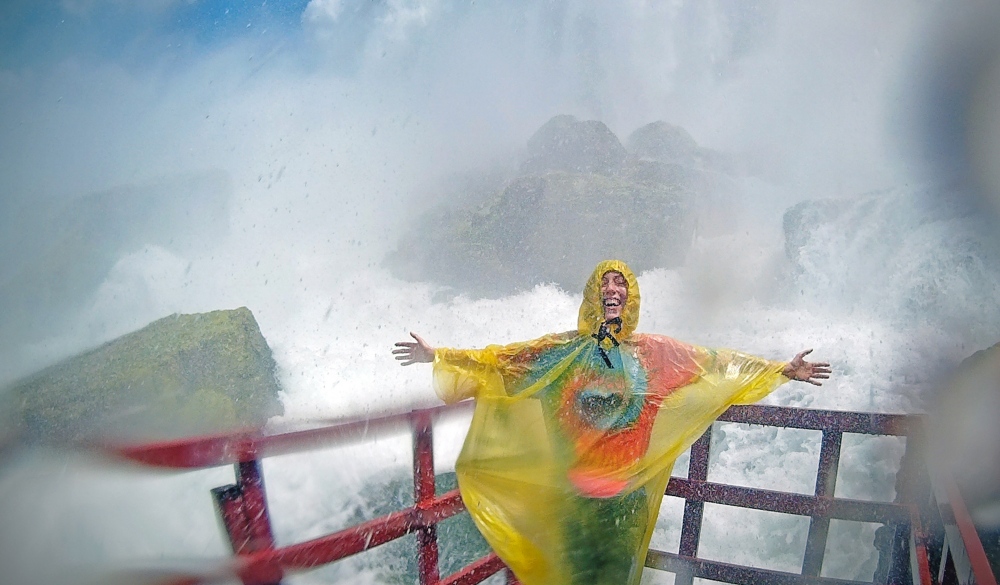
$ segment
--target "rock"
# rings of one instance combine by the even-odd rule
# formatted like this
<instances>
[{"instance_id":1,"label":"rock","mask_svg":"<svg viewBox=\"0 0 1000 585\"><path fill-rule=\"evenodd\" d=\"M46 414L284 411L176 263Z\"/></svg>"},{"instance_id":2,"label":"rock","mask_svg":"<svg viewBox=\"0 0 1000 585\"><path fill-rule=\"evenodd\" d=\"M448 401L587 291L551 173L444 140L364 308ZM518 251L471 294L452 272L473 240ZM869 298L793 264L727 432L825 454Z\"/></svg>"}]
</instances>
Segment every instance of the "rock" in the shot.
<instances>
[{"instance_id":1,"label":"rock","mask_svg":"<svg viewBox=\"0 0 1000 585\"><path fill-rule=\"evenodd\" d=\"M522 164L522 174L538 174L553 171L564 171L568 172L610 174L618 170L627 156L627 152L618 139L604 123L597 121L580 121L569 115L560 115L551 119L534 133L527 143L528 159Z\"/></svg>"},{"instance_id":2,"label":"rock","mask_svg":"<svg viewBox=\"0 0 1000 585\"><path fill-rule=\"evenodd\" d=\"M692 202L713 206L721 180L701 162L700 168L676 161L630 155L609 128L599 121L581 121L565 114L548 120L528 141L528 154L517 175L505 178L500 187L477 198L452 196L452 204L430 208L400 240L405 244L386 257L385 264L397 277L445 284L462 293L485 297L506 294L550 282L575 293L580 290L596 262L613 257L626 261L637 271L681 265L688 250L697 221ZM663 155L664 134L690 138L683 129L661 123L650 125L633 140L649 154ZM702 152L694 143L695 154Z\"/></svg>"},{"instance_id":3,"label":"rock","mask_svg":"<svg viewBox=\"0 0 1000 585\"><path fill-rule=\"evenodd\" d=\"M671 163L692 163L699 151L699 146L692 136L683 128L663 121L657 121L638 128L629 136L627 143L629 152L637 157Z\"/></svg>"},{"instance_id":4,"label":"rock","mask_svg":"<svg viewBox=\"0 0 1000 585\"><path fill-rule=\"evenodd\" d=\"M739 174L737 163L731 156L711 149L700 147L694 139L684 128L662 121L657 121L641 127L632 132L626 142L626 146L631 158L643 161L657 161L664 163L679 165L692 171L697 170L710 175L735 176ZM713 181L718 182L718 176Z\"/></svg>"},{"instance_id":5,"label":"rock","mask_svg":"<svg viewBox=\"0 0 1000 585\"><path fill-rule=\"evenodd\" d=\"M554 283L569 291L579 291L596 263L607 258L622 258L636 271L680 264L689 246L693 228L686 206L682 187L641 183L618 177L560 172L523 177L512 180L507 186L477 209L458 211L428 220L419 231L426 240L425 246L402 249L392 256L390 266L405 278L443 282L475 294L494 294L526 289L538 283Z\"/></svg>"},{"instance_id":6,"label":"rock","mask_svg":"<svg viewBox=\"0 0 1000 585\"><path fill-rule=\"evenodd\" d=\"M123 336L90 351L50 367L16 383L5 392L13 416L19 421L23 437L29 440L58 441L100 437L156 439L262 427L270 417L283 413L272 354L250 310L243 307L200 314L174 315L156 321L142 329Z\"/></svg>"}]
</instances>

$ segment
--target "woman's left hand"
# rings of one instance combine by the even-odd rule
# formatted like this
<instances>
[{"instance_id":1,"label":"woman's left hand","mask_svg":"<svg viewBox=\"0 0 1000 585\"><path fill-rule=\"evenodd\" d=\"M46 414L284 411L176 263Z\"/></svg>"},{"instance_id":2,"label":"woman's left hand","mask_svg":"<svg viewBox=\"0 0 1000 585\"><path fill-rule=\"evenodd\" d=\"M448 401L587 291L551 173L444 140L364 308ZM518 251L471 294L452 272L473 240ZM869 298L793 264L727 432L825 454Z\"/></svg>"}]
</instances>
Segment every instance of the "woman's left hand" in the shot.
<instances>
[{"instance_id":1,"label":"woman's left hand","mask_svg":"<svg viewBox=\"0 0 1000 585\"><path fill-rule=\"evenodd\" d=\"M832 371L829 363L821 362L807 362L803 358L814 350L808 349L797 354L791 361L787 363L782 373L790 379L809 383L820 387L822 384L819 380L829 378Z\"/></svg>"}]
</instances>

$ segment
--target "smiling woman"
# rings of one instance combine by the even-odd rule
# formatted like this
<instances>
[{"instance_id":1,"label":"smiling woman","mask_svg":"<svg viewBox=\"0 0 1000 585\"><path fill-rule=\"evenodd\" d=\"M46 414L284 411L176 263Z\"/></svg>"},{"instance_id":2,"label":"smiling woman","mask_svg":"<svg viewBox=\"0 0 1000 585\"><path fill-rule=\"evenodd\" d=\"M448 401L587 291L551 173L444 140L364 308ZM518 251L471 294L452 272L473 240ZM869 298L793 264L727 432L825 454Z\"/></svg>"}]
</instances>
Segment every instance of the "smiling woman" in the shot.
<instances>
[{"instance_id":1,"label":"smiling woman","mask_svg":"<svg viewBox=\"0 0 1000 585\"><path fill-rule=\"evenodd\" d=\"M611 260L598 264L586 285L576 330L527 342L476 350L434 349L415 334L416 342L399 342L393 352L403 365L433 361L435 390L446 403L474 397L477 411L455 467L464 503L485 538L525 585L617 585L638 583L666 484L675 460L730 406L758 401L790 378L818 385L831 374L829 364L804 362L802 352L789 363L766 360L737 352L696 347L663 336L634 333L638 321L640 296L636 277L623 262Z\"/></svg>"}]
</instances>

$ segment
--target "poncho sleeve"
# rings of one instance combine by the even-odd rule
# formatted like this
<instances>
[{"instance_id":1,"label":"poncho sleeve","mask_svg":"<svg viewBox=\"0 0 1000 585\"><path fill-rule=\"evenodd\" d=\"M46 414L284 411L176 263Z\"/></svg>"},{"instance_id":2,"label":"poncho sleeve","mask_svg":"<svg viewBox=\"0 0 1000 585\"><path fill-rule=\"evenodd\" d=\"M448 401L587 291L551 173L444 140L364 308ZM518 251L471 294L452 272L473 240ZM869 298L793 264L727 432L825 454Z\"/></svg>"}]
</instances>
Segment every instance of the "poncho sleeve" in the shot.
<instances>
[{"instance_id":1,"label":"poncho sleeve","mask_svg":"<svg viewBox=\"0 0 1000 585\"><path fill-rule=\"evenodd\" d=\"M723 395L718 397L726 402L726 407L737 404L750 404L761 400L782 384L790 380L782 374L787 362L769 360L730 349L702 349L705 354L702 377L712 384Z\"/></svg>"},{"instance_id":2,"label":"poncho sleeve","mask_svg":"<svg viewBox=\"0 0 1000 585\"><path fill-rule=\"evenodd\" d=\"M433 383L435 391L440 399L449 404L469 398L475 397L492 386L503 385L498 370L498 346L490 346L479 350L469 350L446 348L436 348L433 366Z\"/></svg>"},{"instance_id":3,"label":"poncho sleeve","mask_svg":"<svg viewBox=\"0 0 1000 585\"><path fill-rule=\"evenodd\" d=\"M505 396L511 393L514 381L524 377L534 364L540 354L548 348L567 342L574 336L575 331L548 335L538 339L506 345L491 345L481 349L436 348L433 366L433 386L439 398L449 404L469 398L485 396Z\"/></svg>"},{"instance_id":4,"label":"poncho sleeve","mask_svg":"<svg viewBox=\"0 0 1000 585\"><path fill-rule=\"evenodd\" d=\"M748 404L760 400L789 379L782 374L786 362L769 360L729 349L712 349L690 345L666 337L652 336L647 346L654 389L662 398L662 403L652 430L647 456L632 469L626 471L641 483L662 470L672 467L673 460L687 449L711 425L713 421L734 404Z\"/></svg>"}]
</instances>

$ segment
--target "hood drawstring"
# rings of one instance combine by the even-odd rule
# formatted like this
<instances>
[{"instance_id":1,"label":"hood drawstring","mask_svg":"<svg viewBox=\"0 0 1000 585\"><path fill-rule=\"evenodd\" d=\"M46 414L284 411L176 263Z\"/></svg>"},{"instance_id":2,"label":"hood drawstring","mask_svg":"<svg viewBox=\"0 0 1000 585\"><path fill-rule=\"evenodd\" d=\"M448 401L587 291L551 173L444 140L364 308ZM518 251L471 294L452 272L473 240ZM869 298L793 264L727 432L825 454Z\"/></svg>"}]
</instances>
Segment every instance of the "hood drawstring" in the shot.
<instances>
[{"instance_id":1,"label":"hood drawstring","mask_svg":"<svg viewBox=\"0 0 1000 585\"><path fill-rule=\"evenodd\" d=\"M620 344L617 339L613 336L609 330L609 325L615 325L615 334L620 334L622 327L622 322L621 317L616 317L602 323L599 328L598 333L590 335L597 340L597 348L598 352L609 369L614 369L605 349L601 345L604 339L610 339L614 347L618 347Z\"/></svg>"}]
</instances>

